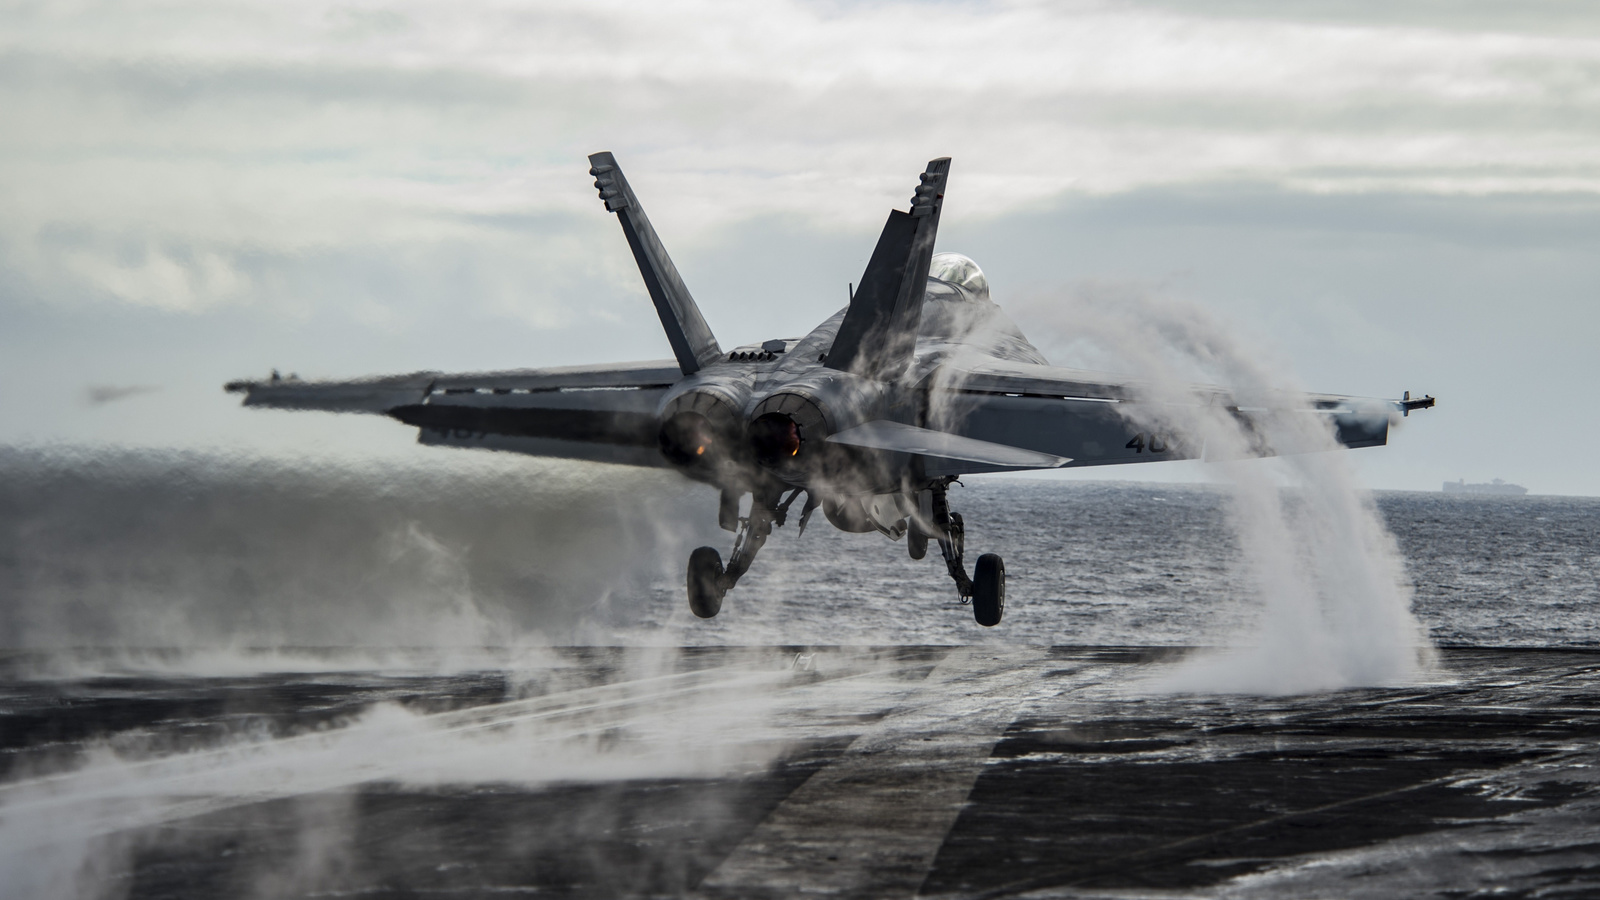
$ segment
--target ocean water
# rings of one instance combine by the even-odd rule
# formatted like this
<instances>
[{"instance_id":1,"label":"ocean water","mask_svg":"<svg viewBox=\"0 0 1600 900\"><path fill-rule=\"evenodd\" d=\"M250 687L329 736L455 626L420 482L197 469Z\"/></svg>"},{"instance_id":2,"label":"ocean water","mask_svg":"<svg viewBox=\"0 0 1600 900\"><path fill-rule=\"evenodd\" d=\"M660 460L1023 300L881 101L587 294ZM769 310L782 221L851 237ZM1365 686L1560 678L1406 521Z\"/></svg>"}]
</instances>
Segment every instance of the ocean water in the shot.
<instances>
[{"instance_id":1,"label":"ocean water","mask_svg":"<svg viewBox=\"0 0 1600 900\"><path fill-rule=\"evenodd\" d=\"M990 478L952 489L952 501L967 522L969 563L978 552L1000 552L1008 565L1007 620L993 632L972 629L933 550L921 563L878 535L808 534L798 540L780 531L752 574L726 602L728 624L704 630L731 638L744 633L740 618L760 618L764 634L778 639L792 622L805 622L808 635L832 626L843 635L858 627L884 642L1014 640L1032 643L1178 645L1224 643L1247 628L1258 610L1225 513L1227 493L1225 487ZM1438 645L1509 646L1594 646L1600 633L1600 499L1577 497L1476 497L1415 492L1379 492L1376 505L1399 543L1414 593L1413 610ZM662 608L677 584L659 586Z\"/></svg>"},{"instance_id":2,"label":"ocean water","mask_svg":"<svg viewBox=\"0 0 1600 900\"><path fill-rule=\"evenodd\" d=\"M1239 639L1259 611L1225 513L1228 493L1221 487L976 478L952 489L952 504L967 522L969 566L980 552L997 552L1007 561L1009 608L1000 628L980 629L957 597L936 550L920 562L882 536L840 534L818 514L801 536L795 518L778 530L715 620L692 618L683 597L683 564L694 545L711 544L727 555L732 536L715 528L715 495L670 474L488 455L442 453L436 468L373 467L188 455L10 450L0 453L0 646L15 650L349 647L463 650L553 645L842 644L943 644L962 643L1216 645ZM1593 646L1600 643L1599 499L1562 497L1487 498L1423 493L1379 493L1376 504L1398 540L1415 593L1413 610L1438 645Z\"/></svg>"},{"instance_id":3,"label":"ocean water","mask_svg":"<svg viewBox=\"0 0 1600 900\"><path fill-rule=\"evenodd\" d=\"M1010 846L1035 867L1101 866L1115 820L1132 846L1188 847L1205 862L1167 861L1205 896L1235 896L1234 874L1283 863L1256 896L1350 895L1338 873L1379 871L1367 896L1420 896L1404 884L1576 885L1594 843L1591 763L1571 742L1590 732L1591 654L1449 649L1415 683L1345 682L1352 689L1166 690L1175 672L1229 655L1067 648L1059 645L1247 646L1261 609L1223 487L974 478L951 495L967 522L970 554L1002 553L1010 576L1006 621L984 630L958 600L937 554L912 562L903 544L792 521L778 531L715 620L694 619L683 596L683 564L693 546L732 544L715 526L716 496L669 474L446 451L431 466L385 467L195 455L0 449L0 897L345 896L421 888L469 895L668 896L690 891L822 766L880 767L820 784L853 793L889 784L896 828L903 827L905 768L934 729L970 751L981 772L928 877L1015 879L994 851ZM1595 647L1597 499L1388 493L1376 501L1402 552L1416 613L1437 645ZM1213 845L1219 814L1284 842ZM1365 813L1322 818L1331 798L1398 798ZM1436 846L1380 843L1450 822ZM845 752L879 723L900 723L876 736L873 753ZM1529 820L1529 809L1575 797L1575 805ZM1307 858L1375 842L1370 855ZM812 873L820 885L838 873L830 861Z\"/></svg>"}]
</instances>

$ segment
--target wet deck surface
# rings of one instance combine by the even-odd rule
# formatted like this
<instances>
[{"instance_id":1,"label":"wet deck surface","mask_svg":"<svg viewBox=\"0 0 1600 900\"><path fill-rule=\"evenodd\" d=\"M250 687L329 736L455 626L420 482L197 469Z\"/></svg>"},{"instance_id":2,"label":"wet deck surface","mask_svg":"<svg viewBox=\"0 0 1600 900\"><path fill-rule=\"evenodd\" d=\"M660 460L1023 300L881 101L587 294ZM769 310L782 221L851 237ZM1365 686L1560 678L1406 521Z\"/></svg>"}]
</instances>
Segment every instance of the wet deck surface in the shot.
<instances>
[{"instance_id":1,"label":"wet deck surface","mask_svg":"<svg viewBox=\"0 0 1600 900\"><path fill-rule=\"evenodd\" d=\"M297 896L845 896L1589 897L1600 892L1600 651L1444 650L1441 677L1426 686L1280 698L1158 695L1141 686L1174 652L1131 648L910 648L862 649L572 650L512 670L443 675L336 671L227 677L16 678L4 684L0 736L7 781L0 785L0 836L8 868L31 860L35 885L134 897Z\"/></svg>"}]
</instances>

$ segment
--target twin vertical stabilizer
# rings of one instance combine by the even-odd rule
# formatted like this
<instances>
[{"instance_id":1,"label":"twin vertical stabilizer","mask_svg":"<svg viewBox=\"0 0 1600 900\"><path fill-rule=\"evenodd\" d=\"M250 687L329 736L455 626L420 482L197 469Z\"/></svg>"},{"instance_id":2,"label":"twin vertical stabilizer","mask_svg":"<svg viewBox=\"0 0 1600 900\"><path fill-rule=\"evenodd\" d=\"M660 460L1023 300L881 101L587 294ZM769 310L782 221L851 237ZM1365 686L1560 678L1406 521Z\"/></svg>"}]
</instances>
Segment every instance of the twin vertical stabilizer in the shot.
<instances>
[{"instance_id":1,"label":"twin vertical stabilizer","mask_svg":"<svg viewBox=\"0 0 1600 900\"><path fill-rule=\"evenodd\" d=\"M909 212L892 210L826 360L827 367L891 382L906 371L914 353L935 239L951 159L941 158L930 161L914 194Z\"/></svg>"},{"instance_id":2,"label":"twin vertical stabilizer","mask_svg":"<svg viewBox=\"0 0 1600 900\"><path fill-rule=\"evenodd\" d=\"M914 354L926 286L950 163L949 157L930 160L915 191L909 212L892 210L826 359L827 367L891 382L904 374ZM690 375L720 359L723 353L610 151L590 155L591 174L608 211L616 213L683 374Z\"/></svg>"},{"instance_id":3,"label":"twin vertical stabilizer","mask_svg":"<svg viewBox=\"0 0 1600 900\"><path fill-rule=\"evenodd\" d=\"M690 375L722 357L721 349L611 153L601 152L589 156L591 174L608 211L616 213L683 374Z\"/></svg>"}]
</instances>

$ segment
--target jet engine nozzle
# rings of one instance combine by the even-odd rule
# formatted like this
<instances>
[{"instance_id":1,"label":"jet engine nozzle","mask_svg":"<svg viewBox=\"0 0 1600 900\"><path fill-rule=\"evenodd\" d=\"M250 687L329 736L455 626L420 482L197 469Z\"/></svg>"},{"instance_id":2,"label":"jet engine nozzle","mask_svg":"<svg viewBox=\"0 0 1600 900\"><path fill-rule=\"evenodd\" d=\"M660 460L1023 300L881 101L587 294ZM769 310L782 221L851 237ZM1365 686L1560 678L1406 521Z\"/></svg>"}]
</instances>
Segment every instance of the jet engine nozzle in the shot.
<instances>
[{"instance_id":1,"label":"jet engine nozzle","mask_svg":"<svg viewBox=\"0 0 1600 900\"><path fill-rule=\"evenodd\" d=\"M758 463L769 468L777 467L788 461L798 458L805 440L801 427L794 419L782 413L772 412L760 416L753 421L748 430L752 450Z\"/></svg>"},{"instance_id":2,"label":"jet engine nozzle","mask_svg":"<svg viewBox=\"0 0 1600 900\"><path fill-rule=\"evenodd\" d=\"M664 422L658 436L659 448L668 461L677 466L688 467L709 463L717 458L724 450L724 441L719 438L718 430L706 416L696 412L681 412Z\"/></svg>"},{"instance_id":3,"label":"jet engine nozzle","mask_svg":"<svg viewBox=\"0 0 1600 900\"><path fill-rule=\"evenodd\" d=\"M658 448L668 463L695 479L721 485L728 482L749 459L743 436L742 423L734 405L729 399L711 391L694 390L672 399L661 411L661 424L657 438Z\"/></svg>"},{"instance_id":4,"label":"jet engine nozzle","mask_svg":"<svg viewBox=\"0 0 1600 900\"><path fill-rule=\"evenodd\" d=\"M768 396L755 407L746 429L749 449L756 463L790 483L802 483L819 474L835 448L825 442L834 429L821 400L808 394L785 390Z\"/></svg>"},{"instance_id":5,"label":"jet engine nozzle","mask_svg":"<svg viewBox=\"0 0 1600 900\"><path fill-rule=\"evenodd\" d=\"M885 383L842 371L825 369L788 381L754 405L747 418L746 433L752 461L787 484L811 488L827 485L829 490L870 490L886 479L873 454L829 440L838 432L882 416L890 399L890 389Z\"/></svg>"}]
</instances>

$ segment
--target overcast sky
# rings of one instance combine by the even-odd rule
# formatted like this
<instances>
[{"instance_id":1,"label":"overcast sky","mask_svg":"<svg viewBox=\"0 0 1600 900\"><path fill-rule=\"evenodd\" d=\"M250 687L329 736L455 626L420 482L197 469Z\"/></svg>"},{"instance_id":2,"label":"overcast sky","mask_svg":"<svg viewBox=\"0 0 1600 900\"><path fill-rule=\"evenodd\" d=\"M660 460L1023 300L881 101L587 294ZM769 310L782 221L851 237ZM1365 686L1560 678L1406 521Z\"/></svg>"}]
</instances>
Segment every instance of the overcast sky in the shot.
<instances>
[{"instance_id":1,"label":"overcast sky","mask_svg":"<svg viewBox=\"0 0 1600 900\"><path fill-rule=\"evenodd\" d=\"M939 246L972 254L988 273L998 302L1113 283L1200 302L1290 360L1309 389L1391 397L1406 389L1440 396L1439 408L1409 421L1387 448L1358 454L1374 487L1437 490L1442 479L1506 477L1540 493L1600 494L1600 417L1592 393L1600 369L1600 7L1582 3L1377 2L993 3L476 3L176 2L129 5L55 1L0 3L0 444L66 443L408 456L449 452L415 447L410 429L378 419L241 411L219 385L277 367L309 377L570 364L670 356L621 234L591 189L585 154L615 151L724 346L803 332L845 303L889 207L905 206L918 171L934 155L955 158Z\"/></svg>"}]
</instances>

